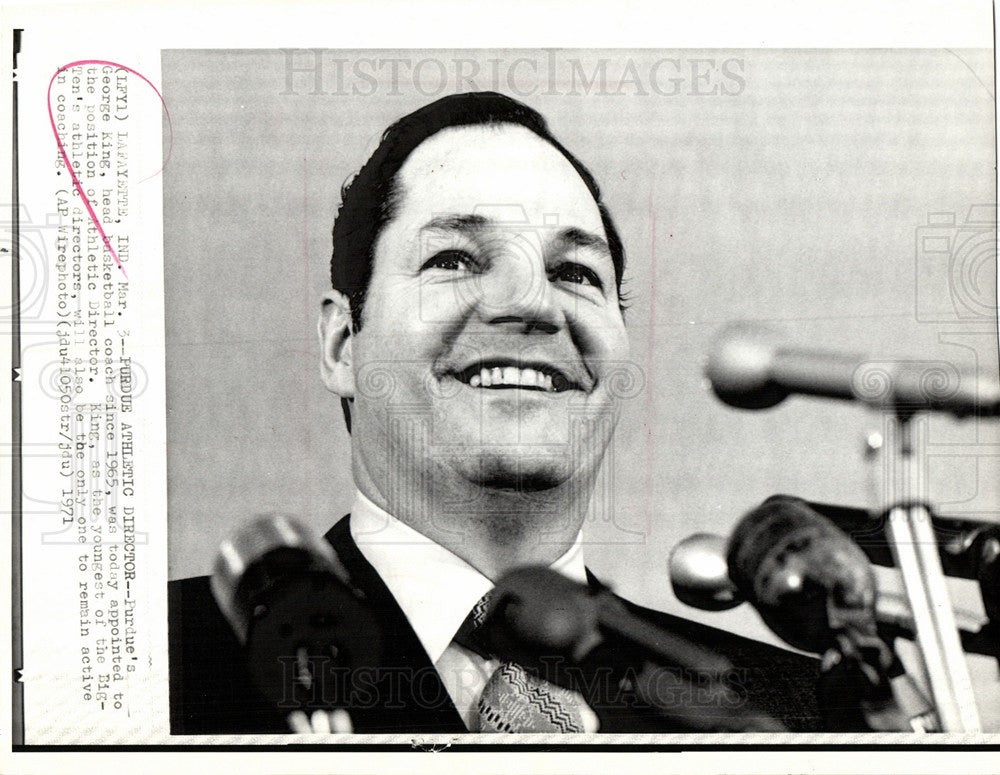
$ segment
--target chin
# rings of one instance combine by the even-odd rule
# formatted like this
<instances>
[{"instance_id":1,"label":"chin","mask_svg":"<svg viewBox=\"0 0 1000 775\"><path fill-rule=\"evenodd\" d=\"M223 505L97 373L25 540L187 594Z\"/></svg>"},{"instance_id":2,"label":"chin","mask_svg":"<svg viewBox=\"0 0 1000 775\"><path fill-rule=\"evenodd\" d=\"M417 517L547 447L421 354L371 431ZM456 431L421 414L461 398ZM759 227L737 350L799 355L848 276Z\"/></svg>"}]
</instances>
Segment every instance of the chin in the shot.
<instances>
[{"instance_id":1,"label":"chin","mask_svg":"<svg viewBox=\"0 0 1000 775\"><path fill-rule=\"evenodd\" d=\"M566 483L573 473L570 461L561 456L538 458L538 447L525 446L501 451L492 450L470 455L463 463L464 473L469 480L482 487L512 492L531 493L554 489Z\"/></svg>"}]
</instances>

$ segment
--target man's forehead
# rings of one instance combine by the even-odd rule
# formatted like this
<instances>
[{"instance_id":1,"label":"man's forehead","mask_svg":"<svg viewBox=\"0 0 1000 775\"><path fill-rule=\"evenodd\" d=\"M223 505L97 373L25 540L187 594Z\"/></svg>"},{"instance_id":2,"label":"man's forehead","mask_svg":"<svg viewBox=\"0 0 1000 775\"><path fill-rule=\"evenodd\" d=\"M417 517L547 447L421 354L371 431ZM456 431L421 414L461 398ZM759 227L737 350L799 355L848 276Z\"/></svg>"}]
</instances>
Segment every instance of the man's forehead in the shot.
<instances>
[{"instance_id":1,"label":"man's forehead","mask_svg":"<svg viewBox=\"0 0 1000 775\"><path fill-rule=\"evenodd\" d=\"M516 125L503 124L494 126L480 125L445 129L429 138L414 150L401 169L397 180L402 200L396 217L408 215L424 222L443 213L479 215L491 222L503 223L526 217L535 225L574 225L597 230L601 228L600 212L588 188L573 166L556 148L526 128Z\"/></svg>"},{"instance_id":2,"label":"man's forehead","mask_svg":"<svg viewBox=\"0 0 1000 775\"><path fill-rule=\"evenodd\" d=\"M572 225L560 225L557 214L546 214L540 223L532 224L521 206L484 206L471 213L438 214L422 225L420 231L425 234L457 232L470 237L475 237L495 228L516 229L519 224L538 232L543 230L548 233L547 240L560 242L567 246L594 249L611 257L611 250L605 239L596 232L588 231Z\"/></svg>"}]
</instances>

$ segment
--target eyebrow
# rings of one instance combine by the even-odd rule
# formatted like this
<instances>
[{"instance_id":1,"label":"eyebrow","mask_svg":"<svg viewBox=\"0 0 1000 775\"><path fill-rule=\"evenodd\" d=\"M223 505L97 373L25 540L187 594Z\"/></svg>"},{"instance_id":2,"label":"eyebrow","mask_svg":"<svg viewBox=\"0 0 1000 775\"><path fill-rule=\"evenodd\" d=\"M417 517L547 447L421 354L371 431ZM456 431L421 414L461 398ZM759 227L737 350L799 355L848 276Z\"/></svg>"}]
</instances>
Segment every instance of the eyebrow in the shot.
<instances>
[{"instance_id":1,"label":"eyebrow","mask_svg":"<svg viewBox=\"0 0 1000 775\"><path fill-rule=\"evenodd\" d=\"M421 231L433 230L444 231L457 231L472 234L480 232L486 228L490 222L485 216L474 214L448 214L434 217L421 227Z\"/></svg>"},{"instance_id":2,"label":"eyebrow","mask_svg":"<svg viewBox=\"0 0 1000 775\"><path fill-rule=\"evenodd\" d=\"M581 248L588 248L595 249L610 256L611 252L610 248L605 239L591 232L580 229L576 227L570 227L560 231L557 238L562 241L574 246Z\"/></svg>"},{"instance_id":3,"label":"eyebrow","mask_svg":"<svg viewBox=\"0 0 1000 775\"><path fill-rule=\"evenodd\" d=\"M479 214L450 214L432 217L420 230L455 231L472 235L480 233L488 227L495 224L504 225ZM610 248L605 239L594 233L575 227L568 227L559 231L556 236L556 240L575 247L595 249L608 255L612 254ZM525 228L532 228L528 224Z\"/></svg>"}]
</instances>

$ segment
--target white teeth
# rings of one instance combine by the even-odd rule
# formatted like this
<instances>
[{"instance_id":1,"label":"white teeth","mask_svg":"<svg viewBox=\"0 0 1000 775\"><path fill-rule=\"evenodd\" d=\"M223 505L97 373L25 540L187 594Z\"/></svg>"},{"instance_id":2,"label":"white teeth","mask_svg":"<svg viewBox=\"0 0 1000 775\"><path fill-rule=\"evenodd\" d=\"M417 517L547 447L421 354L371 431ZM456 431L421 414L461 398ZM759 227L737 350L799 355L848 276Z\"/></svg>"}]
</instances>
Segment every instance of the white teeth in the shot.
<instances>
[{"instance_id":1,"label":"white teeth","mask_svg":"<svg viewBox=\"0 0 1000 775\"><path fill-rule=\"evenodd\" d=\"M552 376L543 373L533 368L519 368L515 366L508 366L504 367L482 367L479 373L472 375L469 381L470 387L488 387L506 385L540 388L549 392L554 392Z\"/></svg>"}]
</instances>

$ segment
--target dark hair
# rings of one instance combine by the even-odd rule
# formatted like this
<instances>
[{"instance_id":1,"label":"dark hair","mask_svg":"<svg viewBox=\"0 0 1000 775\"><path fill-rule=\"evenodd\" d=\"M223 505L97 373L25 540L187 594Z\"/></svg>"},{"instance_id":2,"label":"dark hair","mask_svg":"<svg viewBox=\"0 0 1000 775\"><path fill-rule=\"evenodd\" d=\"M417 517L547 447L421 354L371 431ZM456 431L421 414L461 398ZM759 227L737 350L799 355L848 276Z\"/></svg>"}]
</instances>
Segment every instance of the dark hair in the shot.
<instances>
[{"instance_id":1,"label":"dark hair","mask_svg":"<svg viewBox=\"0 0 1000 775\"><path fill-rule=\"evenodd\" d=\"M342 201L333 226L333 251L330 267L332 286L349 298L354 331L361 329L363 309L374 263L375 244L382 229L393 217L399 202L397 174L410 154L429 137L446 128L475 125L515 124L525 127L550 144L566 158L578 173L598 206L614 266L619 297L624 266L624 249L609 212L602 202L599 187L593 175L550 132L544 118L535 110L509 97L493 92L474 92L447 96L406 115L386 129L376 150L356 175L341 188Z\"/></svg>"}]
</instances>

